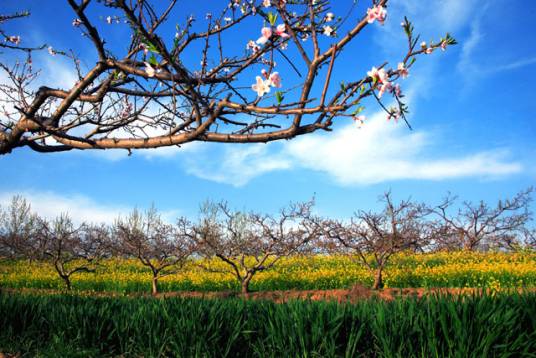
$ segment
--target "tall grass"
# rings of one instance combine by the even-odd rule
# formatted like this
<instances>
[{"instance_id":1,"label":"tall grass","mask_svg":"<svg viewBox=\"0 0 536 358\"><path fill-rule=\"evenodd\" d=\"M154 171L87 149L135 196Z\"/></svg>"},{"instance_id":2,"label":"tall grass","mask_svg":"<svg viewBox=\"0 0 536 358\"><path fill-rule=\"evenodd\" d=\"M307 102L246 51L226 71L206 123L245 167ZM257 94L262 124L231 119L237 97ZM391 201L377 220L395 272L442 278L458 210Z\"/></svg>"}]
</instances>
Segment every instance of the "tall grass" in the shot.
<instances>
[{"instance_id":1,"label":"tall grass","mask_svg":"<svg viewBox=\"0 0 536 358\"><path fill-rule=\"evenodd\" d=\"M364 301L357 304L341 304L324 302L295 301L285 304L235 299L220 300L131 298L104 298L63 295L43 296L2 294L0 298L0 351L23 353L28 356L96 356L157 357L161 356L180 357L357 357L441 357L445 356L466 357L534 357L536 352L536 294L485 296L440 296L421 299L404 299L391 302L375 301Z\"/></svg>"}]
</instances>

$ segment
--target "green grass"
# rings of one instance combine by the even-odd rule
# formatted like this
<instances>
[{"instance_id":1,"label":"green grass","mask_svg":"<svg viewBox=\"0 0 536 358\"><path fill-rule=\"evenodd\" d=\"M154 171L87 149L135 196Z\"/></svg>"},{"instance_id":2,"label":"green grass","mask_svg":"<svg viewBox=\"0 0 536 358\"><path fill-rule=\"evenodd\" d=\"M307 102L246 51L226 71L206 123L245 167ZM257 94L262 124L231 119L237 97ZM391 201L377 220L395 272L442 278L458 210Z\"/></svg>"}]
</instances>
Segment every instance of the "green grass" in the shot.
<instances>
[{"instance_id":1,"label":"green grass","mask_svg":"<svg viewBox=\"0 0 536 358\"><path fill-rule=\"evenodd\" d=\"M236 299L221 300L130 298L101 298L70 295L54 295L46 296L1 294L0 299L0 351L21 354L30 357L122 356L129 357L334 357L452 357L536 357L536 294L484 296L440 296L421 299L403 299L390 302L371 300L353 304L342 304L323 302L296 301L284 304Z\"/></svg>"}]
</instances>

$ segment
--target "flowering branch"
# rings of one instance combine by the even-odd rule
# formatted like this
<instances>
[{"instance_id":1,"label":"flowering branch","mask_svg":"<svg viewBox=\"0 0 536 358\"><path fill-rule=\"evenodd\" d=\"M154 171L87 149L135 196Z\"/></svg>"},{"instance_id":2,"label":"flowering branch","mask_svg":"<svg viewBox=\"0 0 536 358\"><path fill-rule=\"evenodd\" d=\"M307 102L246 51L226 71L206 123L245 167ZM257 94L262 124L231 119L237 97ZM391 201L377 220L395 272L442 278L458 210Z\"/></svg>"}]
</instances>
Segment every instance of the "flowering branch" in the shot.
<instances>
[{"instance_id":1,"label":"flowering branch","mask_svg":"<svg viewBox=\"0 0 536 358\"><path fill-rule=\"evenodd\" d=\"M363 122L363 102L368 97L375 99L391 118L406 118L407 109L397 80L406 78L417 57L456 43L449 34L436 43L419 44L408 19L401 24L408 37L408 51L395 69L383 64L366 73L355 72L356 79L342 84L340 90L333 89L332 79L340 73L335 59L344 55L357 36L369 26L382 25L387 19L387 0L374 1L366 11L354 4L342 19L330 11L330 1L298 0L229 1L219 13L207 13L203 21L192 15L175 27L175 35L163 30L180 9L176 0L171 0L164 6L145 0L133 2L122 0L66 0L75 17L67 20L95 47L96 56L93 68L84 69L73 51L64 51L47 46L50 56L67 56L73 60L79 79L71 88L59 88L54 84L37 88L31 84L40 73L32 67L32 52L47 47L24 47L21 36L6 33L1 26L6 22L27 17L25 12L0 16L0 47L8 51L24 50L25 59L0 60L0 66L10 81L0 85L0 154L10 153L15 148L27 146L36 151L49 152L78 149L140 149L184 144L192 141L253 143L287 139L321 130L330 130L336 118L353 118ZM123 48L105 41L103 34L115 29L126 28L131 36ZM260 36L249 37L246 23L258 23ZM243 40L245 51L235 52L228 45L232 36L233 42ZM387 92L393 95L395 106L390 108L382 103ZM99 10L111 15L101 17L101 22L90 15ZM193 63L192 58L200 59L199 64ZM297 56L290 56L295 49Z\"/></svg>"}]
</instances>

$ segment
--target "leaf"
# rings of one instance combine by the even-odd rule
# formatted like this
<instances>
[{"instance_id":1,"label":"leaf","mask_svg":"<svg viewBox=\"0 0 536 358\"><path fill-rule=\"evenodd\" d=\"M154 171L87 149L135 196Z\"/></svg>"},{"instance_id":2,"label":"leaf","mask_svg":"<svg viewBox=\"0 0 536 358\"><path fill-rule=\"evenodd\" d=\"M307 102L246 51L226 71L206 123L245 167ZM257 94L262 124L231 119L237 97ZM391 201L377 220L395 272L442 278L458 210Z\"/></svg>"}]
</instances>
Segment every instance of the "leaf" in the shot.
<instances>
[{"instance_id":1,"label":"leaf","mask_svg":"<svg viewBox=\"0 0 536 358\"><path fill-rule=\"evenodd\" d=\"M358 106L352 114L354 115L352 116L355 116L362 112L362 111L366 108L362 106Z\"/></svg>"},{"instance_id":2,"label":"leaf","mask_svg":"<svg viewBox=\"0 0 536 358\"><path fill-rule=\"evenodd\" d=\"M144 44L147 49L148 50L153 53L159 54L159 52L155 45L150 42L146 41L143 41Z\"/></svg>"},{"instance_id":3,"label":"leaf","mask_svg":"<svg viewBox=\"0 0 536 358\"><path fill-rule=\"evenodd\" d=\"M275 24L277 20L278 15L271 12L269 12L267 16L268 16L268 20L271 25L271 26L275 26Z\"/></svg>"},{"instance_id":4,"label":"leaf","mask_svg":"<svg viewBox=\"0 0 536 358\"><path fill-rule=\"evenodd\" d=\"M278 91L274 94L276 95L276 99L279 106L281 104L284 98L283 92L279 91Z\"/></svg>"},{"instance_id":5,"label":"leaf","mask_svg":"<svg viewBox=\"0 0 536 358\"><path fill-rule=\"evenodd\" d=\"M149 57L149 62L152 66L153 65L157 66L158 64L158 62L154 54L151 54L150 59Z\"/></svg>"}]
</instances>

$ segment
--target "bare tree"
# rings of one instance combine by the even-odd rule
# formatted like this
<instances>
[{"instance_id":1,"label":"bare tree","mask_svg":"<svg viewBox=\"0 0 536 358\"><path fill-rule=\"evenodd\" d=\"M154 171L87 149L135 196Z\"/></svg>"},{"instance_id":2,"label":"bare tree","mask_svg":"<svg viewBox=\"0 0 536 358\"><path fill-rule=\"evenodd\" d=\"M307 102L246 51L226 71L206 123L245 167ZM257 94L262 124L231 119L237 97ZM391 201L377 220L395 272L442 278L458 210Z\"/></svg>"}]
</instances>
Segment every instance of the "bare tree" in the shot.
<instances>
[{"instance_id":1,"label":"bare tree","mask_svg":"<svg viewBox=\"0 0 536 358\"><path fill-rule=\"evenodd\" d=\"M106 250L109 239L109 229L105 226L95 226L84 224L75 227L69 215L63 214L51 221L41 219L37 237L41 251L36 253L51 263L59 276L65 284L67 289L71 291L72 285L71 276L76 273L81 272L95 272L98 261L106 254Z\"/></svg>"},{"instance_id":2,"label":"bare tree","mask_svg":"<svg viewBox=\"0 0 536 358\"><path fill-rule=\"evenodd\" d=\"M477 204L465 201L461 205L457 211L451 209L456 203L456 197L448 194L441 204L429 209L443 221L443 237L438 236L439 243L442 247L469 250L486 249L491 247L498 248L511 248L518 240L518 236L524 233L527 224L531 219L531 213L529 209L533 187L517 193L513 198L499 201L495 208L482 201Z\"/></svg>"},{"instance_id":3,"label":"bare tree","mask_svg":"<svg viewBox=\"0 0 536 358\"><path fill-rule=\"evenodd\" d=\"M367 27L386 21L388 0L370 0L367 10L348 0L345 16L334 16L329 0L212 1L213 10L202 17L184 16L179 1L67 0L65 5L72 10L72 16L61 18L62 10L55 21L70 22L94 48L95 58L78 58L75 51L48 47L49 56L69 58L79 79L71 88L58 88L56 82L36 89L31 83L40 75L32 61L32 53L47 46L31 46L17 34L9 34L1 26L8 21L24 21L30 14L26 12L0 15L0 49L11 54L0 59L0 66L10 82L1 85L3 114L0 118L0 154L10 153L14 148L27 146L38 152L53 152L77 149L135 149L179 145L194 141L237 143L265 142L291 138L321 130L331 130L335 118L361 120L360 112L367 97L378 104L390 118L406 118L407 109L396 80L406 77L418 56L428 54L456 43L449 34L431 43L420 42L406 18L401 30L406 32L408 48L401 55L398 64L378 63L368 72L349 74L347 69L339 69L336 63L343 55L351 56L357 49L352 46ZM126 40L123 47L105 39L114 30ZM383 102L385 93L392 94L395 106L388 108ZM351 79L334 86L332 78L338 74ZM251 23L258 24L259 36L250 32ZM244 51L228 44L243 42Z\"/></svg>"},{"instance_id":4,"label":"bare tree","mask_svg":"<svg viewBox=\"0 0 536 358\"><path fill-rule=\"evenodd\" d=\"M332 244L332 248L338 248L356 255L359 261L370 270L374 277L373 289L379 289L383 287L383 271L392 255L405 250L415 249L421 247L428 242L428 237L422 229L425 212L423 205L417 204L409 200L404 200L397 204L393 203L391 193L387 192L380 199L385 205L383 211L377 213L369 211L358 211L348 224L340 221L329 220L324 223L324 234L327 238L336 241Z\"/></svg>"},{"instance_id":5,"label":"bare tree","mask_svg":"<svg viewBox=\"0 0 536 358\"><path fill-rule=\"evenodd\" d=\"M39 219L37 215L31 211L31 205L21 196L17 195L12 198L8 207L4 209L0 208L0 257L5 257L17 259L24 258L32 258L32 253L36 250L35 243L36 245L35 237Z\"/></svg>"},{"instance_id":6,"label":"bare tree","mask_svg":"<svg viewBox=\"0 0 536 358\"><path fill-rule=\"evenodd\" d=\"M304 203L292 204L287 208L280 211L279 215L275 216L255 213L246 213L230 210L225 202L216 203L206 202L201 209L201 217L198 224L194 227L193 236L198 246L197 251L202 255L208 258L217 257L225 263L229 269L224 272L231 272L240 283L242 294L248 294L250 282L256 273L272 268L280 259L300 251L318 235L319 227L318 220L311 213L313 201Z\"/></svg>"},{"instance_id":7,"label":"bare tree","mask_svg":"<svg viewBox=\"0 0 536 358\"><path fill-rule=\"evenodd\" d=\"M152 274L152 287L151 291L154 296L158 293L158 281L163 277L177 272L187 260L192 253L193 247L188 235L183 235L182 232L172 225L165 223L156 209L153 207L144 213L135 210L125 219L119 218L115 225L115 233L118 247L118 251L128 256L137 258L142 264L150 269Z\"/></svg>"},{"instance_id":8,"label":"bare tree","mask_svg":"<svg viewBox=\"0 0 536 358\"><path fill-rule=\"evenodd\" d=\"M536 228L531 228L533 229L526 229L524 232L523 237L524 235L523 243L527 249L532 250L536 250Z\"/></svg>"}]
</instances>

